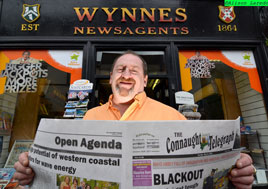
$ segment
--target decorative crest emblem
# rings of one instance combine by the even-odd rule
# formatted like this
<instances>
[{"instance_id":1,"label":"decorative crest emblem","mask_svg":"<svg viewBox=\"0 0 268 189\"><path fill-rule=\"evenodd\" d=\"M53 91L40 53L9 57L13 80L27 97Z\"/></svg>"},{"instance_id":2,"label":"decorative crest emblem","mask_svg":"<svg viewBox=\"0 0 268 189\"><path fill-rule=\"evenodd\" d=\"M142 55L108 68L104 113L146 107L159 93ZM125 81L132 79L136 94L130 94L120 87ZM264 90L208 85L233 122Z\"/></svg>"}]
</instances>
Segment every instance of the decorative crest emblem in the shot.
<instances>
[{"instance_id":1,"label":"decorative crest emblem","mask_svg":"<svg viewBox=\"0 0 268 189\"><path fill-rule=\"evenodd\" d=\"M40 4L29 5L27 4L23 4L23 10L22 15L23 19L30 23L31 23L37 20L40 16Z\"/></svg>"},{"instance_id":2,"label":"decorative crest emblem","mask_svg":"<svg viewBox=\"0 0 268 189\"><path fill-rule=\"evenodd\" d=\"M227 23L227 24L232 22L235 18L236 16L234 12L234 7L232 6L227 7L223 6L218 6L219 10L219 17L223 22Z\"/></svg>"}]
</instances>

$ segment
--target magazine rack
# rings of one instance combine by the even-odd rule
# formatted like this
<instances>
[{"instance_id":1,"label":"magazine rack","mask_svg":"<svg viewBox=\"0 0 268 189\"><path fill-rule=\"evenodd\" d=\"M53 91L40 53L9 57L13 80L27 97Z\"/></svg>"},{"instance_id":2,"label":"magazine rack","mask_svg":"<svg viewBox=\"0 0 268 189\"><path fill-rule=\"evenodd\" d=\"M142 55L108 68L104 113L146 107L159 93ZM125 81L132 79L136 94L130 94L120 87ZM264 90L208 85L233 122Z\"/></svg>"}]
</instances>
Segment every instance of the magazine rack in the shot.
<instances>
[{"instance_id":1,"label":"magazine rack","mask_svg":"<svg viewBox=\"0 0 268 189\"><path fill-rule=\"evenodd\" d=\"M245 137L247 148L249 144L248 137L250 137L255 138L256 136L257 142L257 148L249 148L241 152L247 153L252 156L255 154L257 154L261 155L265 167L261 166L256 166L257 170L257 174L256 174L254 183L253 184L253 188L267 188L268 183L266 183L267 179L267 164L264 151L261 146L259 135L257 130L249 130L251 131L247 131L240 134ZM261 172L263 173L262 175L258 174L258 172L261 173ZM260 180L264 180L261 183L260 182L259 184Z\"/></svg>"},{"instance_id":2,"label":"magazine rack","mask_svg":"<svg viewBox=\"0 0 268 189\"><path fill-rule=\"evenodd\" d=\"M11 131L9 130L5 130L1 129L0 132L0 154L1 152L0 159L0 168L3 168L5 164L6 160L8 156L8 151L10 139Z\"/></svg>"}]
</instances>

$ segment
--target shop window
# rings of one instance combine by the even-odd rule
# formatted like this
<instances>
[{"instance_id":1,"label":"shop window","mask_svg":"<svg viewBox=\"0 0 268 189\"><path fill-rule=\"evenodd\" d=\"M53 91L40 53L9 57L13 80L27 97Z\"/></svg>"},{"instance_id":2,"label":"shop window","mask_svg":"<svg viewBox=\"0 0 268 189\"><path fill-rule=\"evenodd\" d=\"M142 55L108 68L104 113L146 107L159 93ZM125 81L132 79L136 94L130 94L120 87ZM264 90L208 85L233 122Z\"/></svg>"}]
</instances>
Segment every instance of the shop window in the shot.
<instances>
[{"instance_id":1,"label":"shop window","mask_svg":"<svg viewBox=\"0 0 268 189\"><path fill-rule=\"evenodd\" d=\"M246 123L255 123L259 121L259 116L265 116L267 119L262 96L262 91L256 66L253 54L251 51L180 51L179 53L180 69L181 73L182 89L193 94L194 96L195 103L199 105L199 111L202 115L201 119L235 119L241 115ZM255 120L252 120L252 112L258 110L256 114ZM260 104L257 107L256 103Z\"/></svg>"},{"instance_id":2,"label":"shop window","mask_svg":"<svg viewBox=\"0 0 268 189\"><path fill-rule=\"evenodd\" d=\"M201 119L235 119L239 116L241 116L241 126L245 127L249 130L246 132L257 131L260 136L249 135L246 141L246 135L241 135L241 144L252 150L253 149L260 148L260 141L264 147L262 154L258 153L251 153L255 165L261 167L266 167L265 156L267 153L267 149L265 143L267 136L266 132L268 124L267 116L261 87L254 57L252 51L180 51L179 53L180 69L181 73L182 89L193 94L194 96L195 103L199 105L199 111L202 115Z\"/></svg>"},{"instance_id":3,"label":"shop window","mask_svg":"<svg viewBox=\"0 0 268 189\"><path fill-rule=\"evenodd\" d=\"M15 140L22 139L33 139L38 125L41 118L62 118L66 101L67 94L70 84L76 80L81 79L82 67L82 51L70 50L8 50L4 51L0 51L0 106L2 129L10 132L12 128L11 139L11 147ZM7 117L10 125L6 127L5 120Z\"/></svg>"}]
</instances>

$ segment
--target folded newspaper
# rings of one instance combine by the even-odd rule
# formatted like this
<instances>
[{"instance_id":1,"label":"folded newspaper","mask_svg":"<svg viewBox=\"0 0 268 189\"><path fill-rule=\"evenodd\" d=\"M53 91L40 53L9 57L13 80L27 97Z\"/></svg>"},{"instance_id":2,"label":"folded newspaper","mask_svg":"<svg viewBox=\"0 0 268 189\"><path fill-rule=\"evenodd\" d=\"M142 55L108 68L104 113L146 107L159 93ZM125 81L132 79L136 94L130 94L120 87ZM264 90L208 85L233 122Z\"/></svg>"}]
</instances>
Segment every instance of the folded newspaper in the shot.
<instances>
[{"instance_id":1,"label":"folded newspaper","mask_svg":"<svg viewBox=\"0 0 268 189\"><path fill-rule=\"evenodd\" d=\"M97 189L104 188L110 189L149 188L160 189L228 188L228 175L240 155L240 124L239 119L235 120L204 120L168 121L96 121L43 119L40 123L35 139L29 154L30 165L34 170L36 175L31 188L86 188Z\"/></svg>"}]
</instances>

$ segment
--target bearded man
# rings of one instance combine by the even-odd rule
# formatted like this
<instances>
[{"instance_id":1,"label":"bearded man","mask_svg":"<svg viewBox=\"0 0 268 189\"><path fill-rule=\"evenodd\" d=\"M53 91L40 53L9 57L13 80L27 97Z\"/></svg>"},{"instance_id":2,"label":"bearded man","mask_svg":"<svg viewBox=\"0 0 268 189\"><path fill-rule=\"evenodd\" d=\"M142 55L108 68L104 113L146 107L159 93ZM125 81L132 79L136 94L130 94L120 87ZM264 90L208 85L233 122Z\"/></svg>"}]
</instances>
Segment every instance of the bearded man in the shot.
<instances>
[{"instance_id":1,"label":"bearded man","mask_svg":"<svg viewBox=\"0 0 268 189\"><path fill-rule=\"evenodd\" d=\"M84 117L85 120L120 120L124 121L139 120L185 120L186 118L176 110L170 107L152 99L145 95L144 88L147 84L148 79L147 70L147 65L143 58L131 51L128 51L115 59L110 75L110 82L113 94L110 97L108 102L102 106L93 108L89 110ZM253 174L255 170L252 164L252 159L246 154L241 154L240 158L236 163L236 167L232 170L229 178L236 187L243 189L251 188L254 179ZM19 160L14 166L16 170L14 177L22 184L29 184L34 177L34 172L29 166L28 153L24 153L20 155Z\"/></svg>"}]
</instances>

